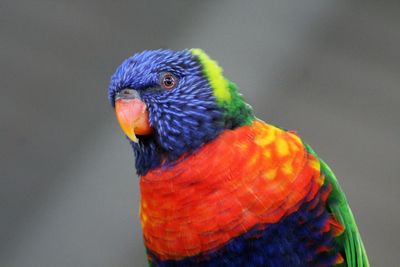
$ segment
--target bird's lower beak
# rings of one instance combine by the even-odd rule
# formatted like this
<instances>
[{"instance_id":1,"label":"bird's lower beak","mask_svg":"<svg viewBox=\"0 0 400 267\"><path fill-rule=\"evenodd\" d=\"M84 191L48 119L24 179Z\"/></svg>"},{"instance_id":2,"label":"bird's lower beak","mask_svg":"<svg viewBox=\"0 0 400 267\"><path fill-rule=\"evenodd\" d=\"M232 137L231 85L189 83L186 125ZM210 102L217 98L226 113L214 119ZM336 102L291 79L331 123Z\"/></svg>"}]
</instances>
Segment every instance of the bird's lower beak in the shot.
<instances>
[{"instance_id":1,"label":"bird's lower beak","mask_svg":"<svg viewBox=\"0 0 400 267\"><path fill-rule=\"evenodd\" d=\"M136 135L146 135L152 133L152 129L149 123L149 118L146 104L138 98L126 99L120 98L115 101L115 108L117 119L123 131L128 137L132 141L137 143L139 141Z\"/></svg>"}]
</instances>

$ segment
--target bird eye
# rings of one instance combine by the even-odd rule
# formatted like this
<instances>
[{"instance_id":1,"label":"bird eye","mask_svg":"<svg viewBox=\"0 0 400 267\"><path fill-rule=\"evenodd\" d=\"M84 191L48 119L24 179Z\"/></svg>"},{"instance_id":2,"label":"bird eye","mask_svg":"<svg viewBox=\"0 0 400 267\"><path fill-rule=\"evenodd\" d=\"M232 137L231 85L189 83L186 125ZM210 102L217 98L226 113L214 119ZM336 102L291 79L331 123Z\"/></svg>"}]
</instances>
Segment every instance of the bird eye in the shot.
<instances>
[{"instance_id":1,"label":"bird eye","mask_svg":"<svg viewBox=\"0 0 400 267\"><path fill-rule=\"evenodd\" d=\"M173 88L177 85L177 79L173 74L169 73L163 73L160 80L160 83L163 88L169 90Z\"/></svg>"}]
</instances>

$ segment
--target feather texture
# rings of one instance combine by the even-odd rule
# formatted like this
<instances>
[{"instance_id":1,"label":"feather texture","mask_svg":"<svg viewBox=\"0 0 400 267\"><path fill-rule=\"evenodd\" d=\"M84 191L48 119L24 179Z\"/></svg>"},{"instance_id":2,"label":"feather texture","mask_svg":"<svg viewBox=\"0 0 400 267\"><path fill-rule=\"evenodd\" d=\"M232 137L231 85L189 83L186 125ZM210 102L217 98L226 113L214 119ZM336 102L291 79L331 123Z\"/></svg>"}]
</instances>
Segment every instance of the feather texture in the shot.
<instances>
[{"instance_id":1,"label":"feather texture","mask_svg":"<svg viewBox=\"0 0 400 267\"><path fill-rule=\"evenodd\" d=\"M367 255L352 212L348 204L346 197L339 184L336 177L328 165L323 160L319 159L321 163L321 172L326 176L326 182L332 185L333 190L328 200L327 207L332 213L338 221L344 228L343 234L338 237L339 241L343 248L347 266L352 267L370 267L368 260ZM307 145L307 150L316 157L318 157L311 147Z\"/></svg>"},{"instance_id":2,"label":"feather texture","mask_svg":"<svg viewBox=\"0 0 400 267\"><path fill-rule=\"evenodd\" d=\"M245 258L249 260L250 252L243 253L231 251L233 247L252 247L262 265L248 265L252 266L280 266L295 259L297 263L292 262L290 266L303 266L313 262L327 266L341 263L342 256L340 252L345 253L346 261L349 261L346 242L354 230L336 211L331 212L329 204L337 194L337 185L331 182L331 177L327 178L326 169L308 147L303 144L296 134L288 132L256 120L251 125L224 132L217 138L194 153L181 159L172 167L153 170L141 178L141 192L142 196L141 217L145 241L151 259L159 266L190 266L189 262L201 261L202 266L212 266L217 262L223 263L229 253L240 262ZM278 257L272 260L268 252L271 246L286 252L284 257ZM301 236L312 237L301 244ZM280 235L272 234L276 229L281 229ZM229 260L231 266L242 266ZM288 232L293 236L294 240L287 237ZM224 155L217 158L213 155Z\"/></svg>"},{"instance_id":3,"label":"feather texture","mask_svg":"<svg viewBox=\"0 0 400 267\"><path fill-rule=\"evenodd\" d=\"M138 137L139 143L131 142L135 155L136 170L141 177L140 182L141 197L140 216L150 266L332 266L369 267L367 256L351 210L333 172L295 132L283 130L256 119L250 106L244 101L235 84L224 77L220 66L200 49L176 51L161 49L139 53L127 59L118 67L111 80L108 95L113 107L116 96L125 88L133 89L146 105L153 134ZM172 90L164 90L160 84L160 74L170 72L179 81Z\"/></svg>"}]
</instances>

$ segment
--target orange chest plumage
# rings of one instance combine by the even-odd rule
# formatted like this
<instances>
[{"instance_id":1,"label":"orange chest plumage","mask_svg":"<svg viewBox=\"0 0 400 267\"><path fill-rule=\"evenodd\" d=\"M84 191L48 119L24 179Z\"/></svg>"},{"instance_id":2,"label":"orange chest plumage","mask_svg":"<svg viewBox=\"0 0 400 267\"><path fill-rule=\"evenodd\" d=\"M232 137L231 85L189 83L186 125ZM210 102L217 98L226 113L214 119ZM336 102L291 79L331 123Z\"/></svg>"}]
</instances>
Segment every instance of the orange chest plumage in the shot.
<instances>
[{"instance_id":1,"label":"orange chest plumage","mask_svg":"<svg viewBox=\"0 0 400 267\"><path fill-rule=\"evenodd\" d=\"M285 216L297 210L302 203L313 198L323 183L323 178L320 174L319 161L306 151L300 139L294 134L256 120L251 125L224 132L216 139L189 156L183 158L175 165L153 170L141 178L141 220L145 243L150 250L162 259L178 259L218 248L231 239L247 231L257 225L264 225L277 222Z\"/></svg>"}]
</instances>

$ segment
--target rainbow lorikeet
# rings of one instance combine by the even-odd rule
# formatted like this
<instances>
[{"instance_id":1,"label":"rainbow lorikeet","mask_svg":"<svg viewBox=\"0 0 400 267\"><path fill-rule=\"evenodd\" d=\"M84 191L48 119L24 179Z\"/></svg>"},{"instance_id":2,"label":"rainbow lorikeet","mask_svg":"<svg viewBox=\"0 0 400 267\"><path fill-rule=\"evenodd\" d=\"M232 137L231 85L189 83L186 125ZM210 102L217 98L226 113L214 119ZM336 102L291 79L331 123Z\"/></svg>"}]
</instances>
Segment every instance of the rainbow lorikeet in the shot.
<instances>
[{"instance_id":1,"label":"rainbow lorikeet","mask_svg":"<svg viewBox=\"0 0 400 267\"><path fill-rule=\"evenodd\" d=\"M118 67L111 80L108 91L109 98L116 111L117 118L134 151L136 169L140 179L141 202L140 209L140 218L150 266L336 266L365 267L369 265L366 253L351 210L333 172L295 132L284 130L268 124L256 118L250 106L244 101L235 84L223 76L222 69L200 49L176 51L162 49L141 52L127 59Z\"/></svg>"}]
</instances>

